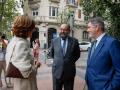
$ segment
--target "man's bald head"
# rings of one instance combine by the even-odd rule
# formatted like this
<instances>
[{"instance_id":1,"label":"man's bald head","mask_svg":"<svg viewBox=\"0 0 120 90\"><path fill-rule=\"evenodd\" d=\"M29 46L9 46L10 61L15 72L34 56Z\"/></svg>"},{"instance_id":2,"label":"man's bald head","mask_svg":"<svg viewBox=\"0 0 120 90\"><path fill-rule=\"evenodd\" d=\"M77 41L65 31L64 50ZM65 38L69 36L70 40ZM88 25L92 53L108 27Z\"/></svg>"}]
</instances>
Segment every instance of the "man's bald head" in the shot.
<instances>
[{"instance_id":1,"label":"man's bald head","mask_svg":"<svg viewBox=\"0 0 120 90\"><path fill-rule=\"evenodd\" d=\"M60 37L64 39L69 36L70 30L70 25L66 24L62 24L60 27Z\"/></svg>"},{"instance_id":2,"label":"man's bald head","mask_svg":"<svg viewBox=\"0 0 120 90\"><path fill-rule=\"evenodd\" d=\"M70 30L70 25L68 24L62 24L61 27L62 28L69 30Z\"/></svg>"}]
</instances>

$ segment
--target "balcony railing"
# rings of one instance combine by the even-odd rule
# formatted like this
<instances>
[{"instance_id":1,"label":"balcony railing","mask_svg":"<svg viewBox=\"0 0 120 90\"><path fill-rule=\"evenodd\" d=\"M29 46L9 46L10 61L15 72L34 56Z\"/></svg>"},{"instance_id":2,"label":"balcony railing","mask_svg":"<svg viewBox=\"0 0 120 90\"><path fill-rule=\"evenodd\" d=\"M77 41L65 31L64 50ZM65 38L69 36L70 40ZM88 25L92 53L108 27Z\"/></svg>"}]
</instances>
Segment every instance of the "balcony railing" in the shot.
<instances>
[{"instance_id":1,"label":"balcony railing","mask_svg":"<svg viewBox=\"0 0 120 90\"><path fill-rule=\"evenodd\" d=\"M36 10L41 6L37 3L33 4L29 4L29 8L32 10Z\"/></svg>"},{"instance_id":2,"label":"balcony railing","mask_svg":"<svg viewBox=\"0 0 120 90\"><path fill-rule=\"evenodd\" d=\"M41 1L42 0L28 0L28 4L35 4Z\"/></svg>"},{"instance_id":3,"label":"balcony railing","mask_svg":"<svg viewBox=\"0 0 120 90\"><path fill-rule=\"evenodd\" d=\"M34 20L39 23L56 23L57 25L58 22L57 17L47 16L36 16L35 18L34 16ZM74 25L85 26L86 26L86 23L84 21L80 20L74 20Z\"/></svg>"},{"instance_id":4,"label":"balcony railing","mask_svg":"<svg viewBox=\"0 0 120 90\"><path fill-rule=\"evenodd\" d=\"M74 24L82 26L86 26L87 24L86 25L85 21L79 20L74 20Z\"/></svg>"},{"instance_id":5,"label":"balcony railing","mask_svg":"<svg viewBox=\"0 0 120 90\"><path fill-rule=\"evenodd\" d=\"M75 7L76 8L77 7L77 3L76 2L72 2L66 1L66 5L70 7Z\"/></svg>"},{"instance_id":6,"label":"balcony railing","mask_svg":"<svg viewBox=\"0 0 120 90\"><path fill-rule=\"evenodd\" d=\"M61 1L59 0L50 0L48 1L59 3Z\"/></svg>"},{"instance_id":7,"label":"balcony railing","mask_svg":"<svg viewBox=\"0 0 120 90\"><path fill-rule=\"evenodd\" d=\"M34 17L34 19L36 22L43 23L57 23L57 17L45 16L38 16Z\"/></svg>"}]
</instances>

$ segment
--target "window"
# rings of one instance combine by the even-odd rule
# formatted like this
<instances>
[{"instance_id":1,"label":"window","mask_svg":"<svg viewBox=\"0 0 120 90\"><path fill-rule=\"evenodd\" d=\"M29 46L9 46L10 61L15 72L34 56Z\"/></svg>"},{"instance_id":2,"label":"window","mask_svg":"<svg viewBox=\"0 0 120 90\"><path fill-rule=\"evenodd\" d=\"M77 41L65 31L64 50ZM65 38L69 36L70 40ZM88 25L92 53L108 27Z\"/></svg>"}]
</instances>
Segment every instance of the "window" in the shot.
<instances>
[{"instance_id":1,"label":"window","mask_svg":"<svg viewBox=\"0 0 120 90\"><path fill-rule=\"evenodd\" d=\"M69 4L75 4L75 0L66 0L66 3Z\"/></svg>"},{"instance_id":2,"label":"window","mask_svg":"<svg viewBox=\"0 0 120 90\"><path fill-rule=\"evenodd\" d=\"M78 10L78 18L81 18L81 10Z\"/></svg>"},{"instance_id":3,"label":"window","mask_svg":"<svg viewBox=\"0 0 120 90\"><path fill-rule=\"evenodd\" d=\"M49 9L49 16L57 16L58 14L58 7L56 7L50 6Z\"/></svg>"},{"instance_id":4,"label":"window","mask_svg":"<svg viewBox=\"0 0 120 90\"><path fill-rule=\"evenodd\" d=\"M33 10L32 13L33 16L38 16L38 11L37 10Z\"/></svg>"},{"instance_id":5,"label":"window","mask_svg":"<svg viewBox=\"0 0 120 90\"><path fill-rule=\"evenodd\" d=\"M84 40L88 39L88 32L87 31L83 31L83 38Z\"/></svg>"},{"instance_id":6,"label":"window","mask_svg":"<svg viewBox=\"0 0 120 90\"><path fill-rule=\"evenodd\" d=\"M80 0L75 0L76 5L79 6L80 4Z\"/></svg>"},{"instance_id":7,"label":"window","mask_svg":"<svg viewBox=\"0 0 120 90\"><path fill-rule=\"evenodd\" d=\"M4 0L0 0L0 3L4 2L2 1Z\"/></svg>"},{"instance_id":8,"label":"window","mask_svg":"<svg viewBox=\"0 0 120 90\"><path fill-rule=\"evenodd\" d=\"M0 0L0 3L5 3L5 0Z\"/></svg>"}]
</instances>

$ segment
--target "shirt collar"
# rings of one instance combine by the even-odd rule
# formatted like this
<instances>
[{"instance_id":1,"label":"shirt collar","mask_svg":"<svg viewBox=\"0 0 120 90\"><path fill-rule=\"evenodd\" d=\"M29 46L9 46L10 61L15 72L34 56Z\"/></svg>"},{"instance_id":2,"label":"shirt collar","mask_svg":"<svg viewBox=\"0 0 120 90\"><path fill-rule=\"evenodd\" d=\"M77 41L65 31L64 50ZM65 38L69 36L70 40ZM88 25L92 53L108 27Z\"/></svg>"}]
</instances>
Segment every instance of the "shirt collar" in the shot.
<instances>
[{"instance_id":1,"label":"shirt collar","mask_svg":"<svg viewBox=\"0 0 120 90\"><path fill-rule=\"evenodd\" d=\"M68 40L68 36L65 40L67 41ZM61 37L61 41L65 41L62 39Z\"/></svg>"},{"instance_id":2,"label":"shirt collar","mask_svg":"<svg viewBox=\"0 0 120 90\"><path fill-rule=\"evenodd\" d=\"M96 38L97 42L101 42L100 41L105 34L104 32L103 34L101 34L97 39Z\"/></svg>"}]
</instances>

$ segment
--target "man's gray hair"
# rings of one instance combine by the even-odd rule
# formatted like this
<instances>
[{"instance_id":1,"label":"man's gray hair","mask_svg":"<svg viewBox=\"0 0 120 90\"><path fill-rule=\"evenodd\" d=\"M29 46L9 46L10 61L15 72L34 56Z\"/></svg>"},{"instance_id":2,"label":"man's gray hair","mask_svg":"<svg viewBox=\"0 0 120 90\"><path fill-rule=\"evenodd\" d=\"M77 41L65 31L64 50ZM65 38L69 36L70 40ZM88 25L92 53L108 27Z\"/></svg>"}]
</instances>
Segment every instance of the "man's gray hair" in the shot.
<instances>
[{"instance_id":1,"label":"man's gray hair","mask_svg":"<svg viewBox=\"0 0 120 90\"><path fill-rule=\"evenodd\" d=\"M105 28L104 21L102 17L96 17L92 19L88 22L92 22L90 23L96 26L100 26L102 31L105 32Z\"/></svg>"}]
</instances>

